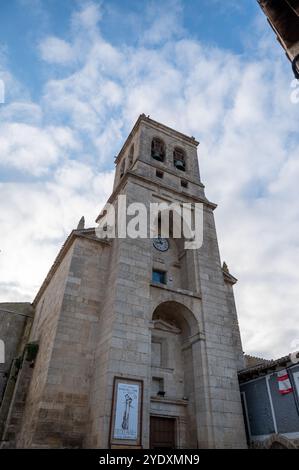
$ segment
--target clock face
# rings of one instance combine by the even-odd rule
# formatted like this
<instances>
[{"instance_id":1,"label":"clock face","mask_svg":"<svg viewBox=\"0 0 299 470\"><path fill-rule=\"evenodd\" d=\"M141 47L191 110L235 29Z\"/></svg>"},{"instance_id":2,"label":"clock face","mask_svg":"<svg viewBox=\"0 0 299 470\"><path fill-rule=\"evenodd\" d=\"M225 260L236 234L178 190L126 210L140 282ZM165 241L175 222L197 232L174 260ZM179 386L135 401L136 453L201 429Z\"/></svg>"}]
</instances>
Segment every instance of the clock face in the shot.
<instances>
[{"instance_id":1,"label":"clock face","mask_svg":"<svg viewBox=\"0 0 299 470\"><path fill-rule=\"evenodd\" d=\"M167 251L169 247L169 243L167 239L166 238L156 237L153 242L153 246L158 250L162 252L163 252Z\"/></svg>"}]
</instances>

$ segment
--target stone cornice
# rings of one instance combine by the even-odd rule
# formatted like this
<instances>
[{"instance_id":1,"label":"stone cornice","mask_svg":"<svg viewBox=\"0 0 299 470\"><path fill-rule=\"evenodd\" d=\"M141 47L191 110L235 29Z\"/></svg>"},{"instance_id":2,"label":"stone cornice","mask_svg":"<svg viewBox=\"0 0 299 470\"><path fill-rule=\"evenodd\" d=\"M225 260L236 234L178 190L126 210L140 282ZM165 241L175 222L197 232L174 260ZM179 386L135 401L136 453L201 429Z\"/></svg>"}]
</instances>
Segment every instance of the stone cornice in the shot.
<instances>
[{"instance_id":1,"label":"stone cornice","mask_svg":"<svg viewBox=\"0 0 299 470\"><path fill-rule=\"evenodd\" d=\"M188 400L171 398L154 396L151 396L150 400L153 402L164 403L171 404L175 405L188 406Z\"/></svg>"},{"instance_id":2,"label":"stone cornice","mask_svg":"<svg viewBox=\"0 0 299 470\"><path fill-rule=\"evenodd\" d=\"M127 182L129 176L133 176L136 179L152 184L161 188L161 184L155 180L151 178L138 174L131 170L128 170L123 177L108 199L107 203L112 204L116 197L121 191ZM186 192L182 192L178 191L171 187L163 184L163 188L168 191L180 197L184 196L186 198L190 199L194 202L202 203L214 211L217 207L217 204L213 203L207 199L198 197L193 195ZM97 217L95 221L97 223L100 218L101 212Z\"/></svg>"},{"instance_id":3,"label":"stone cornice","mask_svg":"<svg viewBox=\"0 0 299 470\"><path fill-rule=\"evenodd\" d=\"M151 283L150 285L151 287L160 289L171 292L175 294L177 294L192 297L194 298L201 299L201 297L200 293L191 291L184 289L178 289L172 288L166 285L155 283Z\"/></svg>"},{"instance_id":4,"label":"stone cornice","mask_svg":"<svg viewBox=\"0 0 299 470\"><path fill-rule=\"evenodd\" d=\"M224 280L224 281L233 285L237 283L238 281L235 277L228 272L226 270L222 269Z\"/></svg>"},{"instance_id":5,"label":"stone cornice","mask_svg":"<svg viewBox=\"0 0 299 470\"><path fill-rule=\"evenodd\" d=\"M5 308L1 308L1 303L0 306L0 313L6 313L10 315L17 315L29 318L33 318L33 312L29 314L26 314L21 312L10 310Z\"/></svg>"},{"instance_id":6,"label":"stone cornice","mask_svg":"<svg viewBox=\"0 0 299 470\"><path fill-rule=\"evenodd\" d=\"M135 163L140 162L156 169L163 171L164 173L168 173L176 177L184 180L202 188L205 188L204 184L198 179L198 181L195 180L191 178L188 174L189 173L183 173L178 174L178 170L173 170L168 167L165 167L161 162L161 166L157 167L156 164L154 164L139 157L138 158ZM162 184L160 181L160 185Z\"/></svg>"}]
</instances>

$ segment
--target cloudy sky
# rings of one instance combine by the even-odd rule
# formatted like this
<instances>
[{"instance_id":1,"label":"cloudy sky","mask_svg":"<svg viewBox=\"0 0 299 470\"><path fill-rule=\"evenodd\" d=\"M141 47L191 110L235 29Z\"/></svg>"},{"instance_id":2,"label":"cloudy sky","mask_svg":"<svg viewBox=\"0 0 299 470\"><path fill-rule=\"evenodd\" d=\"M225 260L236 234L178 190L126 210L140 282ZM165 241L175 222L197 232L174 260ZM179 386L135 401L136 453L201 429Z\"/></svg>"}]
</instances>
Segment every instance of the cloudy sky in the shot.
<instances>
[{"instance_id":1,"label":"cloudy sky","mask_svg":"<svg viewBox=\"0 0 299 470\"><path fill-rule=\"evenodd\" d=\"M63 241L84 213L88 226L93 226L95 218L111 191L114 167L114 158L139 114L143 113L200 140L199 157L202 178L208 198L219 205L215 213L222 259L227 262L231 271L239 280L235 292L245 352L270 358L286 354L299 346L298 314L299 294L298 209L299 165L299 143L298 130L299 104L291 101L293 75L290 66L255 0L195 0L191 1L109 0L98 1L54 0L2 0L0 6L0 78L5 84L5 103L0 105L0 300L5 301L32 301Z\"/></svg>"}]
</instances>

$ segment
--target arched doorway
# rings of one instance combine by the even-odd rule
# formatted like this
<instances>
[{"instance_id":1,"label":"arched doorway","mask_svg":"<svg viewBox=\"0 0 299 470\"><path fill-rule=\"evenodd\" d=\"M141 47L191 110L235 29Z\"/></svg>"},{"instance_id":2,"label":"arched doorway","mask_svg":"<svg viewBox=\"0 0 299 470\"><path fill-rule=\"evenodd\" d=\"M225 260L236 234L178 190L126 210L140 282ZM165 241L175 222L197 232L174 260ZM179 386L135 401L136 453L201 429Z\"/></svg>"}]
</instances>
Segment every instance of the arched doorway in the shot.
<instances>
[{"instance_id":1,"label":"arched doorway","mask_svg":"<svg viewBox=\"0 0 299 470\"><path fill-rule=\"evenodd\" d=\"M198 324L194 315L187 307L180 303L173 301L168 301L160 303L153 312L152 321L151 354L151 409L150 442L153 447L166 447L170 448L197 447L197 434L195 404L193 345L190 339L195 337L198 333Z\"/></svg>"}]
</instances>

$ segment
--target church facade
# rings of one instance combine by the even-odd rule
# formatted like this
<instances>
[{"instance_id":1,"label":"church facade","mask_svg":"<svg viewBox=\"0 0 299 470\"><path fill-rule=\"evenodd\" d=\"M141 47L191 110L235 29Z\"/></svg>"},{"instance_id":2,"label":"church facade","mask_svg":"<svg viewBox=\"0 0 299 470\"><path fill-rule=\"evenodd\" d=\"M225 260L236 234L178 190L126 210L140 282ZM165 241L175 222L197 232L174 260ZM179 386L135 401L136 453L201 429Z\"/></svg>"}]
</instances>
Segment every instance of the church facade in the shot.
<instances>
[{"instance_id":1,"label":"church facade","mask_svg":"<svg viewBox=\"0 0 299 470\"><path fill-rule=\"evenodd\" d=\"M68 236L31 306L26 329L22 327L18 357L13 359L7 370L0 411L2 426L2 447L33 448L245 448L246 440L237 371L244 368L242 348L233 291L236 280L221 264L213 211L217 207L206 198L199 171L196 140L142 115L138 119L115 161L116 165L114 188L108 202L118 211L118 195L126 196L127 204L141 202L147 207L152 203L201 204L203 209L203 242L200 248L186 249L182 239L172 237L155 239L149 238L98 238L95 228L84 228L83 222ZM13 308L6 304L4 311L12 313Z\"/></svg>"}]
</instances>

